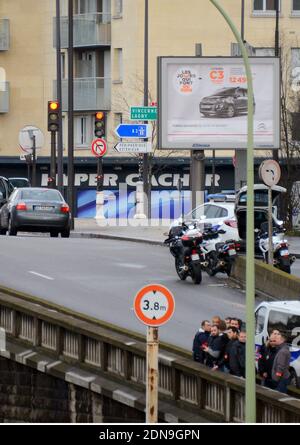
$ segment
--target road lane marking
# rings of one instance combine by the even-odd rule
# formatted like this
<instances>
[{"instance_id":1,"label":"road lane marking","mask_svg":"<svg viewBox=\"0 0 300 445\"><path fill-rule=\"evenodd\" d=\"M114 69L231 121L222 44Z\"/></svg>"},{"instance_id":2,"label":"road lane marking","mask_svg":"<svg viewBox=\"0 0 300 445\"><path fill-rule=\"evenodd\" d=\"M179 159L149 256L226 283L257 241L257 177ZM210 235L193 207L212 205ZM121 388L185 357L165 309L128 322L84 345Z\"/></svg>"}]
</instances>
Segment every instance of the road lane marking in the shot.
<instances>
[{"instance_id":1,"label":"road lane marking","mask_svg":"<svg viewBox=\"0 0 300 445\"><path fill-rule=\"evenodd\" d=\"M44 275L34 271L28 271L29 273L45 279L50 280L54 280L54 278Z\"/></svg>"},{"instance_id":2,"label":"road lane marking","mask_svg":"<svg viewBox=\"0 0 300 445\"><path fill-rule=\"evenodd\" d=\"M146 268L146 266L137 264L125 263L116 263L117 266L128 268L138 269L142 269Z\"/></svg>"}]
</instances>

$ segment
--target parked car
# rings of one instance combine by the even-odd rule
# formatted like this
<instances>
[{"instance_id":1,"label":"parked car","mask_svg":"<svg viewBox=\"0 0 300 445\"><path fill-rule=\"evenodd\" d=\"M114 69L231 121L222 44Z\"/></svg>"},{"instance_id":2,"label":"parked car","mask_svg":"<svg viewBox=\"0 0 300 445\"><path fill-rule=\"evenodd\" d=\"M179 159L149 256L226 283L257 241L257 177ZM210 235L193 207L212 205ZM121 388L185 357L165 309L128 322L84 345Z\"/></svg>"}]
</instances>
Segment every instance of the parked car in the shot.
<instances>
[{"instance_id":1,"label":"parked car","mask_svg":"<svg viewBox=\"0 0 300 445\"><path fill-rule=\"evenodd\" d=\"M3 176L0 176L0 208L4 205L6 201L9 197L12 192L14 191L14 187L13 186L7 178Z\"/></svg>"},{"instance_id":2,"label":"parked car","mask_svg":"<svg viewBox=\"0 0 300 445\"><path fill-rule=\"evenodd\" d=\"M207 203L200 205L187 214L182 218L175 219L169 228L170 228L180 225L183 221L188 224L188 223L197 222L198 226L203 229L212 227L213 226L219 226L219 230L224 230L225 232L222 236L222 240L234 239L237 240L239 239L234 211L234 202L207 202Z\"/></svg>"},{"instance_id":3,"label":"parked car","mask_svg":"<svg viewBox=\"0 0 300 445\"><path fill-rule=\"evenodd\" d=\"M30 181L26 178L20 177L9 177L8 179L11 184L12 184L14 188L31 187Z\"/></svg>"},{"instance_id":4,"label":"parked car","mask_svg":"<svg viewBox=\"0 0 300 445\"><path fill-rule=\"evenodd\" d=\"M43 188L16 188L1 209L0 214L0 232L3 236L7 231L10 236L15 236L19 231L34 232L50 232L51 237L57 237L60 232L63 238L69 237L70 233L70 211L69 207L58 190Z\"/></svg>"},{"instance_id":5,"label":"parked car","mask_svg":"<svg viewBox=\"0 0 300 445\"><path fill-rule=\"evenodd\" d=\"M202 99L199 106L200 108L200 113L205 117L209 116L222 117L227 117L231 118L235 116L243 113L247 114L248 108L248 96L246 88L238 87L233 88L229 87L218 90L213 94ZM254 101L254 110L255 108L255 99Z\"/></svg>"},{"instance_id":6,"label":"parked car","mask_svg":"<svg viewBox=\"0 0 300 445\"><path fill-rule=\"evenodd\" d=\"M299 389L300 385L300 338L299 334L300 320L300 301L278 301L276 302L262 302L257 308L255 314L256 323L255 332L255 336L256 354L258 359L261 346L267 341L273 329L277 329L284 332L287 336L287 342L289 346L291 354L290 368L291 378L291 384L296 385Z\"/></svg>"}]
</instances>

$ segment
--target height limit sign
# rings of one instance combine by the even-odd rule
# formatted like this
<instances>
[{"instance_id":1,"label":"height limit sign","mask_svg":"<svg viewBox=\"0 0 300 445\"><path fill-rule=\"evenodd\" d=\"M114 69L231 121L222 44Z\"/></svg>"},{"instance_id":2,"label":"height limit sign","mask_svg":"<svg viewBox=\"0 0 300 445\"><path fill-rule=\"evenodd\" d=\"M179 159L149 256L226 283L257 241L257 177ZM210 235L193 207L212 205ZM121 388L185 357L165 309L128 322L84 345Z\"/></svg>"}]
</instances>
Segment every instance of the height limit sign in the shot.
<instances>
[{"instance_id":1,"label":"height limit sign","mask_svg":"<svg viewBox=\"0 0 300 445\"><path fill-rule=\"evenodd\" d=\"M175 301L172 293L164 286L156 284L151 284L141 289L136 295L134 303L134 310L137 318L147 326L157 327L162 325L169 321L174 312L175 306Z\"/></svg>"}]
</instances>

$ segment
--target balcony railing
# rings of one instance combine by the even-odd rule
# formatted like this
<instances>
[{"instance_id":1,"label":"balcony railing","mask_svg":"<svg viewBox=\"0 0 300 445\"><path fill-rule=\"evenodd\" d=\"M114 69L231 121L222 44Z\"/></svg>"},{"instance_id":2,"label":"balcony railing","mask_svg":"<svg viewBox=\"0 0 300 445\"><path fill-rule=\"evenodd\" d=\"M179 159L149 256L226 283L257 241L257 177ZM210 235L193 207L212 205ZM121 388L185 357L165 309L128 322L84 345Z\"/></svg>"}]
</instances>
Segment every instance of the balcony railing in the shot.
<instances>
[{"instance_id":1,"label":"balcony railing","mask_svg":"<svg viewBox=\"0 0 300 445\"><path fill-rule=\"evenodd\" d=\"M74 16L74 26L73 30L74 36L74 47L108 46L111 44L111 14L95 13L91 13L89 14L79 14ZM68 17L61 17L61 48L68 48ZM56 47L56 19L54 18L53 34L54 38L54 47Z\"/></svg>"},{"instance_id":2,"label":"balcony railing","mask_svg":"<svg viewBox=\"0 0 300 445\"><path fill-rule=\"evenodd\" d=\"M111 78L74 78L74 111L89 111L101 109L108 112L111 108ZM62 111L68 111L68 80L63 80L62 85ZM54 94L56 94L56 82L54 82Z\"/></svg>"},{"instance_id":3,"label":"balcony railing","mask_svg":"<svg viewBox=\"0 0 300 445\"><path fill-rule=\"evenodd\" d=\"M9 111L9 82L1 82L0 80L0 113L8 113Z\"/></svg>"},{"instance_id":4,"label":"balcony railing","mask_svg":"<svg viewBox=\"0 0 300 445\"><path fill-rule=\"evenodd\" d=\"M0 51L5 51L9 50L10 42L9 19L0 19Z\"/></svg>"}]
</instances>

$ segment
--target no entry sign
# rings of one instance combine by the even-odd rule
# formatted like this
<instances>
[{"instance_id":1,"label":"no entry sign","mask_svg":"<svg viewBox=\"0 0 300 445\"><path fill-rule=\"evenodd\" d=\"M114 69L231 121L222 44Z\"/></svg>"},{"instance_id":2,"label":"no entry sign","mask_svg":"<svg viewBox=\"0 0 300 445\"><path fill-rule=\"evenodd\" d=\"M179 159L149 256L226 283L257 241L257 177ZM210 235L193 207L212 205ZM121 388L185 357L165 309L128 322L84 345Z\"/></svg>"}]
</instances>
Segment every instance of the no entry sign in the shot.
<instances>
[{"instance_id":1,"label":"no entry sign","mask_svg":"<svg viewBox=\"0 0 300 445\"><path fill-rule=\"evenodd\" d=\"M156 327L164 324L170 320L174 312L175 306L175 302L173 294L164 286L155 284L144 286L137 294L134 301L134 310L136 315L139 320L148 326Z\"/></svg>"},{"instance_id":2,"label":"no entry sign","mask_svg":"<svg viewBox=\"0 0 300 445\"><path fill-rule=\"evenodd\" d=\"M92 148L91 148L93 155L100 158L102 157L106 154L107 150L107 144L105 140L100 138L96 139L92 142Z\"/></svg>"}]
</instances>

